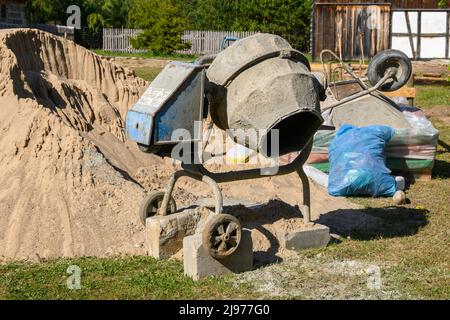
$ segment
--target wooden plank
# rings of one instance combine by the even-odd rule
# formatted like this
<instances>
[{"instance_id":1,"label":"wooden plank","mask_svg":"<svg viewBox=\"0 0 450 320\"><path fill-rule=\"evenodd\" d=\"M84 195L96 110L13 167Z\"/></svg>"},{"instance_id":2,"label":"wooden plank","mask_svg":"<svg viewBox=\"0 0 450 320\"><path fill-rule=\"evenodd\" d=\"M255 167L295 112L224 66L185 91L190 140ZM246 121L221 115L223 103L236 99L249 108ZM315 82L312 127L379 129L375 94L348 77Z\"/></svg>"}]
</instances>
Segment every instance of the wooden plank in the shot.
<instances>
[{"instance_id":1,"label":"wooden plank","mask_svg":"<svg viewBox=\"0 0 450 320\"><path fill-rule=\"evenodd\" d=\"M311 1L310 14L310 35L309 52L313 58L315 55L314 49L315 35L315 29L314 18L315 6L315 2L313 1Z\"/></svg>"},{"instance_id":2,"label":"wooden plank","mask_svg":"<svg viewBox=\"0 0 450 320\"><path fill-rule=\"evenodd\" d=\"M419 11L418 14L418 31L417 46L417 50L416 59L420 59L421 55L421 43L422 19L422 11Z\"/></svg>"},{"instance_id":3,"label":"wooden plank","mask_svg":"<svg viewBox=\"0 0 450 320\"><path fill-rule=\"evenodd\" d=\"M450 11L448 11L447 14L447 19L446 30L447 34L446 39L446 49L445 47L446 53L446 58L449 59L450 57L450 48L449 50L450 44Z\"/></svg>"},{"instance_id":4,"label":"wooden plank","mask_svg":"<svg viewBox=\"0 0 450 320\"><path fill-rule=\"evenodd\" d=\"M445 78L428 77L422 76L415 76L414 79L414 84L417 85L433 85L450 86L450 81L449 81Z\"/></svg>"},{"instance_id":5,"label":"wooden plank","mask_svg":"<svg viewBox=\"0 0 450 320\"><path fill-rule=\"evenodd\" d=\"M387 96L388 97L404 97L410 99L415 99L416 97L417 91L415 88L411 87L404 87L399 90L392 92L384 92L383 94Z\"/></svg>"},{"instance_id":6,"label":"wooden plank","mask_svg":"<svg viewBox=\"0 0 450 320\"><path fill-rule=\"evenodd\" d=\"M438 0L371 0L364 3L370 3L381 6L384 5L392 5L393 8L398 9L408 8L423 9L434 9L438 8ZM317 6L324 5L346 4L351 5L355 5L359 4L364 1L358 0L333 0L335 1L327 0L316 0L314 1ZM450 0L447 1L447 6L450 7Z\"/></svg>"},{"instance_id":7,"label":"wooden plank","mask_svg":"<svg viewBox=\"0 0 450 320\"><path fill-rule=\"evenodd\" d=\"M409 17L409 12L404 11L406 22L408 34L409 39L411 48L411 51L413 55L413 59L415 60L417 56L417 53L415 48L413 39L412 30Z\"/></svg>"},{"instance_id":8,"label":"wooden plank","mask_svg":"<svg viewBox=\"0 0 450 320\"><path fill-rule=\"evenodd\" d=\"M439 38L445 37L449 34L447 33L420 33L422 34L416 33L412 33L410 34L414 37L420 36L419 35L423 38L432 38L441 37ZM393 33L392 36L397 37L404 37L409 36L409 33Z\"/></svg>"}]
</instances>

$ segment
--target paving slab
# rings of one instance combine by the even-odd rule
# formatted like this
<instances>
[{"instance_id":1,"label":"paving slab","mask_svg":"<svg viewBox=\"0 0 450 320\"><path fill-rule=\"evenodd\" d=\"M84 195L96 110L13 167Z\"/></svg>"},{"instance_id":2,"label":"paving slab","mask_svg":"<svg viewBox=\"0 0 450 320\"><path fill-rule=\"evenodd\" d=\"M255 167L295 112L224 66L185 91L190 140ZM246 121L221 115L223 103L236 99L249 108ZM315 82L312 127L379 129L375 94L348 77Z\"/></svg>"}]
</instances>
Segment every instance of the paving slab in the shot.
<instances>
[{"instance_id":1,"label":"paving slab","mask_svg":"<svg viewBox=\"0 0 450 320\"><path fill-rule=\"evenodd\" d=\"M247 272L253 270L253 244L250 231L245 229L242 231L242 237L240 246L233 255L222 260L217 260L211 256L203 246L202 239L202 234L200 233L185 238L183 244L183 254L184 271L185 275L196 281L211 276L221 276L229 274Z\"/></svg>"},{"instance_id":2,"label":"paving slab","mask_svg":"<svg viewBox=\"0 0 450 320\"><path fill-rule=\"evenodd\" d=\"M183 247L183 239L188 236L195 234L199 226L206 222L210 213L209 209L199 208L197 209L190 209L166 216L155 216L147 219L146 224L146 243L149 256L159 259L167 259L179 252Z\"/></svg>"},{"instance_id":3,"label":"paving slab","mask_svg":"<svg viewBox=\"0 0 450 320\"><path fill-rule=\"evenodd\" d=\"M317 248L321 248L326 247L329 243L331 239L330 233L330 229L326 226L318 224L312 224L303 228L288 232L280 232L276 235L282 247L289 250L297 250Z\"/></svg>"}]
</instances>

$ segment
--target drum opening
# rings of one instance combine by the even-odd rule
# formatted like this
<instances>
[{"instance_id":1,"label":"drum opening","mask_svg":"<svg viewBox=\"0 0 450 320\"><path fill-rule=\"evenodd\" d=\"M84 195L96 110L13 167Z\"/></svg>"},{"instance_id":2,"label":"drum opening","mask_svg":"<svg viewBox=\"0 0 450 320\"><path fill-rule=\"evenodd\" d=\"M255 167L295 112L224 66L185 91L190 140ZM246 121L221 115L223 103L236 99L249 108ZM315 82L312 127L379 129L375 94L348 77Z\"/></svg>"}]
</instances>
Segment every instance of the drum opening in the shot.
<instances>
[{"instance_id":1,"label":"drum opening","mask_svg":"<svg viewBox=\"0 0 450 320\"><path fill-rule=\"evenodd\" d=\"M263 139L262 150L263 154L269 157L273 157L285 155L294 152L298 152L302 150L321 126L323 122L323 120L320 115L310 112L301 112L283 120L279 123L271 130L268 133ZM278 148L276 143L278 139Z\"/></svg>"}]
</instances>

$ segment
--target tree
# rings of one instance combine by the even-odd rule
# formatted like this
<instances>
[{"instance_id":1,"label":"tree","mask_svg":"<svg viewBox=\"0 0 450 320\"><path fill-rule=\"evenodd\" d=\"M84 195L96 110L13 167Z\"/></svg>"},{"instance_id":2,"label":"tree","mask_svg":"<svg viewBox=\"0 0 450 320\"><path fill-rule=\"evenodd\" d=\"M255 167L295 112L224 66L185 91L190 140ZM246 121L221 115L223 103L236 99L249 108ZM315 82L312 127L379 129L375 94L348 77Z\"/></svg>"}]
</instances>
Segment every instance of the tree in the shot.
<instances>
[{"instance_id":1,"label":"tree","mask_svg":"<svg viewBox=\"0 0 450 320\"><path fill-rule=\"evenodd\" d=\"M27 0L29 22L52 22L60 24L65 24L67 17L66 8L73 4L80 6L82 15L82 26L88 26L93 32L103 27L126 27L144 29L144 33L132 41L135 46L155 50L171 51L186 47L181 40L182 31L191 29L204 30L255 31L277 34L285 38L298 50L307 50L309 43L309 33L311 0L180 0ZM444 0L440 0L442 6L448 3Z\"/></svg>"},{"instance_id":2,"label":"tree","mask_svg":"<svg viewBox=\"0 0 450 320\"><path fill-rule=\"evenodd\" d=\"M107 25L107 23L102 14L98 13L92 13L88 16L87 21L87 22L89 29L90 30L94 32L98 32L100 28L106 27Z\"/></svg>"},{"instance_id":3,"label":"tree","mask_svg":"<svg viewBox=\"0 0 450 320\"><path fill-rule=\"evenodd\" d=\"M67 8L71 5L76 5L80 7L81 11L82 26L88 26L93 30L103 27L121 27L127 24L128 12L133 0L27 0L27 6L28 20L32 23L52 23L65 25L68 17Z\"/></svg>"},{"instance_id":4,"label":"tree","mask_svg":"<svg viewBox=\"0 0 450 320\"><path fill-rule=\"evenodd\" d=\"M275 1L259 0L229 0L225 1L221 0L175 0L177 4L181 9L183 15L188 19L189 29L206 30L255 31L271 33L277 34L285 38L296 48L302 50L308 50L310 31L310 16L311 4L310 0L279 0Z\"/></svg>"},{"instance_id":5,"label":"tree","mask_svg":"<svg viewBox=\"0 0 450 320\"><path fill-rule=\"evenodd\" d=\"M439 0L438 5L438 7L444 9L448 8L448 0Z\"/></svg>"},{"instance_id":6,"label":"tree","mask_svg":"<svg viewBox=\"0 0 450 320\"><path fill-rule=\"evenodd\" d=\"M184 32L187 28L187 20L181 14L178 6L174 5L170 0L134 0L129 13L129 23L131 27L145 30L135 38L131 38L130 41L133 47L137 49L146 49L153 52L162 53L172 53L179 50L188 49L190 45L182 42L181 38Z\"/></svg>"}]
</instances>

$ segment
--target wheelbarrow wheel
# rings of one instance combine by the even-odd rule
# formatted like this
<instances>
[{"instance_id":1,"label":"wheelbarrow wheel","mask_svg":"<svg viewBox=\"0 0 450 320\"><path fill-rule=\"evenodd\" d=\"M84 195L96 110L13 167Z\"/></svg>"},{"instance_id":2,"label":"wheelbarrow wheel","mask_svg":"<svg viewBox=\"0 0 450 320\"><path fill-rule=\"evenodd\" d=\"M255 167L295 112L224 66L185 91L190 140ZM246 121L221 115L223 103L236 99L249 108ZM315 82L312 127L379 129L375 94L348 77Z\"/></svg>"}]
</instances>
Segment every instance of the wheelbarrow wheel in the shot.
<instances>
[{"instance_id":1,"label":"wheelbarrow wheel","mask_svg":"<svg viewBox=\"0 0 450 320\"><path fill-rule=\"evenodd\" d=\"M242 233L242 228L238 219L232 215L220 214L212 217L205 227L203 234L203 246L212 257L218 260L224 259L235 253L241 243Z\"/></svg>"},{"instance_id":2,"label":"wheelbarrow wheel","mask_svg":"<svg viewBox=\"0 0 450 320\"><path fill-rule=\"evenodd\" d=\"M164 191L154 191L149 193L142 203L139 213L141 222L145 227L147 218L157 215L159 208L160 210L165 193ZM168 207L167 212L169 214L175 213L177 209L175 200L171 196Z\"/></svg>"},{"instance_id":3,"label":"wheelbarrow wheel","mask_svg":"<svg viewBox=\"0 0 450 320\"><path fill-rule=\"evenodd\" d=\"M395 71L395 75L379 88L381 91L388 92L396 91L405 85L409 80L412 74L412 65L410 59L403 52L396 50L384 50L375 55L371 61L368 68L368 78L371 85L374 86L382 79L387 71L391 69L391 70Z\"/></svg>"}]
</instances>

